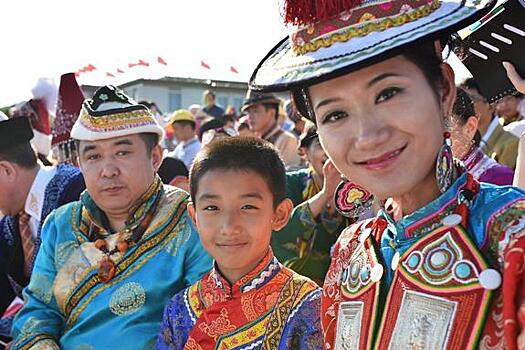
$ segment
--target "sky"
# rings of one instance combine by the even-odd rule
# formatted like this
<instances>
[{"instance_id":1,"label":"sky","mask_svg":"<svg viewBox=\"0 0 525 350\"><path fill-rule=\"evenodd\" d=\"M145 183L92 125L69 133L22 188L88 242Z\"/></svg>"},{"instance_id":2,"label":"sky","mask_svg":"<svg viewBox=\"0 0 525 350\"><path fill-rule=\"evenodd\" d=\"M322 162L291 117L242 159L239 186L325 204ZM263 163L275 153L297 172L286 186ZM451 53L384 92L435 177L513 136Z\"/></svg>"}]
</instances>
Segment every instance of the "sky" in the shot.
<instances>
[{"instance_id":1,"label":"sky","mask_svg":"<svg viewBox=\"0 0 525 350\"><path fill-rule=\"evenodd\" d=\"M0 107L9 105L31 98L31 91L40 77L53 78L58 86L60 74L76 71L90 64L98 68L92 72L79 74L78 83L96 85L119 84L139 78L159 78L165 76L190 77L218 80L247 81L256 65L274 45L288 34L289 29L284 26L280 15L282 0L164 0L150 0L146 1L124 0L19 0L0 2L0 23L3 52L0 56ZM140 59L149 63L149 67L139 66L128 68L128 63L137 63ZM453 64L460 77L468 75L464 68ZM164 65L157 62L159 56L168 64ZM203 68L201 61L209 65L210 69ZM106 76L109 71L115 78ZM238 73L231 72L232 65ZM125 73L116 73L119 68Z\"/></svg>"}]
</instances>

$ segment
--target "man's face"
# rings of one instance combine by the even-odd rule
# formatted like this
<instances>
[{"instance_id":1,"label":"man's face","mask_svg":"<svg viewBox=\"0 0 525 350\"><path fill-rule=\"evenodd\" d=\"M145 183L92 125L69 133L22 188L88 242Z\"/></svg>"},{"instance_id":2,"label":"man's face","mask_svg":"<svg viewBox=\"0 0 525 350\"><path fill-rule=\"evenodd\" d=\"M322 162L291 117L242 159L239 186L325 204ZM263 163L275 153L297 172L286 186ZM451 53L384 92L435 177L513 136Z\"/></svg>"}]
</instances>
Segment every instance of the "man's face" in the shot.
<instances>
[{"instance_id":1,"label":"man's face","mask_svg":"<svg viewBox=\"0 0 525 350\"><path fill-rule=\"evenodd\" d=\"M21 189L15 184L17 183L15 175L13 172L15 165L12 163L5 161L0 161L0 212L5 215L16 215L23 208L16 208L21 206L18 200L13 200L17 197L15 191L19 193Z\"/></svg>"},{"instance_id":2,"label":"man's face","mask_svg":"<svg viewBox=\"0 0 525 350\"><path fill-rule=\"evenodd\" d=\"M176 122L172 124L173 129L173 133L178 142L185 141L186 141L191 138L193 133L191 128L189 125L185 123Z\"/></svg>"},{"instance_id":3,"label":"man's face","mask_svg":"<svg viewBox=\"0 0 525 350\"><path fill-rule=\"evenodd\" d=\"M79 149L80 168L85 180L87 190L99 208L108 214L121 214L127 212L147 189L152 182L162 159L162 151L158 144L148 155L146 144L139 134L94 141L81 141Z\"/></svg>"},{"instance_id":4,"label":"man's face","mask_svg":"<svg viewBox=\"0 0 525 350\"><path fill-rule=\"evenodd\" d=\"M215 99L213 95L211 94L206 94L204 97L204 102L205 106L210 107L214 105Z\"/></svg>"},{"instance_id":5,"label":"man's face","mask_svg":"<svg viewBox=\"0 0 525 350\"><path fill-rule=\"evenodd\" d=\"M519 107L520 99L514 96L510 95L511 96L506 96L499 100L496 106L496 110L499 115L504 118L507 123L514 121L518 116L519 112L518 107Z\"/></svg>"},{"instance_id":6,"label":"man's face","mask_svg":"<svg viewBox=\"0 0 525 350\"><path fill-rule=\"evenodd\" d=\"M259 133L263 133L267 131L273 124L276 120L275 115L275 110L272 108L266 108L266 106L262 104L257 104L247 108L248 121L251 129L255 132Z\"/></svg>"}]
</instances>

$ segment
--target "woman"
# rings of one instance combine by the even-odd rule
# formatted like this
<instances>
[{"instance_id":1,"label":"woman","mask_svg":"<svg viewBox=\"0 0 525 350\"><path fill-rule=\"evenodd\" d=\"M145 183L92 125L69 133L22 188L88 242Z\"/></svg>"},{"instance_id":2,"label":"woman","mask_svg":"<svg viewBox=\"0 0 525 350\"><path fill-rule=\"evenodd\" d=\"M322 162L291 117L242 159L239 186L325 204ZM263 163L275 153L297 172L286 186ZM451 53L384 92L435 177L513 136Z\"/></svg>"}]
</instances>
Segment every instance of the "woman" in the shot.
<instances>
[{"instance_id":1,"label":"woman","mask_svg":"<svg viewBox=\"0 0 525 350\"><path fill-rule=\"evenodd\" d=\"M272 235L272 248L279 261L301 274L311 278L321 286L330 264L330 250L345 227L354 222L344 217L336 211L333 202L333 196L336 188L341 179L341 175L329 160L319 142L316 129L313 125L300 139L300 149L303 150L309 165L307 169L292 171L287 173L287 197L293 201L295 207L287 226Z\"/></svg>"},{"instance_id":2,"label":"woman","mask_svg":"<svg viewBox=\"0 0 525 350\"><path fill-rule=\"evenodd\" d=\"M525 240L525 193L513 187L501 187L482 184L452 160L450 134L444 127L455 100L454 74L450 66L441 60L441 44L435 41L481 18L491 7L477 1L401 1L381 2L337 1L321 2L303 0L285 3L285 18L291 23L300 25L299 29L270 52L255 71L250 82L251 88L269 91L291 89L299 111L316 122L322 146L339 171L350 180L364 187L381 200L392 197L402 210L402 217L396 221L382 210L376 218L350 226L338 238L323 289L322 322L326 349L470 349L477 348L524 349L523 252Z\"/></svg>"},{"instance_id":3,"label":"woman","mask_svg":"<svg viewBox=\"0 0 525 350\"><path fill-rule=\"evenodd\" d=\"M462 89L458 87L456 100L454 103L453 110L448 127L451 133L452 147L452 152L454 156L462 161L469 172L479 181L499 185L512 185L514 175L514 171L508 167L498 163L483 153L479 147L479 132L477 131L478 119L475 114L474 107L472 101L466 92ZM478 140L476 141L476 135Z\"/></svg>"}]
</instances>

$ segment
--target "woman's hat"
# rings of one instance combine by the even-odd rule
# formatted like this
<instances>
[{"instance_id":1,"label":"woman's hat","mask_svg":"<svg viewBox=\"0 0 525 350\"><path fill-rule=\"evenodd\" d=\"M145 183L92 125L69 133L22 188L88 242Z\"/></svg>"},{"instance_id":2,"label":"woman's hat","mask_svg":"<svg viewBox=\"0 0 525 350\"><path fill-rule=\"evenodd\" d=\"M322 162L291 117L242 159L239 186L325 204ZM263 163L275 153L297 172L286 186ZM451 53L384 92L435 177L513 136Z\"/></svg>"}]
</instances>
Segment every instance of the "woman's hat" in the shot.
<instances>
[{"instance_id":1,"label":"woman's hat","mask_svg":"<svg viewBox=\"0 0 525 350\"><path fill-rule=\"evenodd\" d=\"M313 85L385 59L396 54L405 47L421 40L433 40L460 30L477 20L487 13L496 2L491 0L395 0L336 0L285 0L285 23L297 26L296 30L272 49L257 67L250 80L250 88L255 90L270 91L285 91L301 86Z\"/></svg>"}]
</instances>

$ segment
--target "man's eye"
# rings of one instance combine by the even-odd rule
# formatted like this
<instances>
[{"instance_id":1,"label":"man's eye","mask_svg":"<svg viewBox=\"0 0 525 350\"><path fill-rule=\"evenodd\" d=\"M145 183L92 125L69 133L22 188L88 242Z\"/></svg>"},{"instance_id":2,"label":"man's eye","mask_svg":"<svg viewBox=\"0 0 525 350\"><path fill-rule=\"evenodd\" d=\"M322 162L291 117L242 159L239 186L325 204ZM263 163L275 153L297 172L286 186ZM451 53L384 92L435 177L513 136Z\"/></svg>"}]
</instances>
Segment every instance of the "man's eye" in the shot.
<instances>
[{"instance_id":1,"label":"man's eye","mask_svg":"<svg viewBox=\"0 0 525 350\"><path fill-rule=\"evenodd\" d=\"M92 155L87 155L86 158L88 160L95 160L100 158L101 157L97 154L90 154Z\"/></svg>"},{"instance_id":2,"label":"man's eye","mask_svg":"<svg viewBox=\"0 0 525 350\"><path fill-rule=\"evenodd\" d=\"M396 87L393 87L382 90L377 96L376 99L376 103L380 103L390 99L397 94L403 90L401 89Z\"/></svg>"},{"instance_id":3,"label":"man's eye","mask_svg":"<svg viewBox=\"0 0 525 350\"><path fill-rule=\"evenodd\" d=\"M346 112L340 111L335 111L337 112L332 112L326 115L326 117L322 120L322 124L335 122L341 119L348 117L348 115Z\"/></svg>"},{"instance_id":4,"label":"man's eye","mask_svg":"<svg viewBox=\"0 0 525 350\"><path fill-rule=\"evenodd\" d=\"M132 152L126 151L118 151L117 154L119 156L124 156Z\"/></svg>"},{"instance_id":5,"label":"man's eye","mask_svg":"<svg viewBox=\"0 0 525 350\"><path fill-rule=\"evenodd\" d=\"M217 206L213 205L207 205L209 206L205 206L202 210L207 211L215 211L219 209Z\"/></svg>"}]
</instances>

